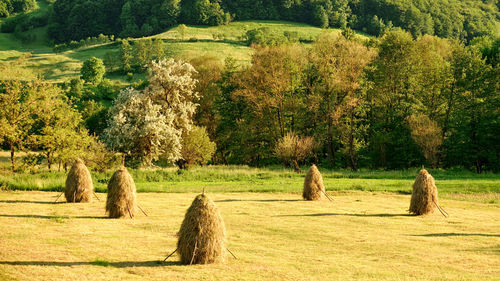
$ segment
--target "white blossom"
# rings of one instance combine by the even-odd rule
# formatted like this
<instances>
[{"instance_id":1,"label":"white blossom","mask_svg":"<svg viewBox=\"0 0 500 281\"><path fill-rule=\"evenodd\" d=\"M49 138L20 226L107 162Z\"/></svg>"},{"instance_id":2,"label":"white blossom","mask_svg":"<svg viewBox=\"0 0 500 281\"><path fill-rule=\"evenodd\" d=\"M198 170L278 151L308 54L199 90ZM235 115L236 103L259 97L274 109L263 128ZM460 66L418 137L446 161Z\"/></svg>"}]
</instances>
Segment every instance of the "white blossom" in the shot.
<instances>
[{"instance_id":1,"label":"white blossom","mask_svg":"<svg viewBox=\"0 0 500 281\"><path fill-rule=\"evenodd\" d=\"M105 134L107 144L117 150L139 157L148 163L160 157L172 162L178 160L181 156L181 137L184 131L190 131L193 123L192 118L196 110L197 104L193 101L198 97L194 89L197 81L192 76L197 72L190 64L171 59L153 62L149 70L149 85L143 92L130 88L121 91L110 110L110 119Z\"/></svg>"}]
</instances>

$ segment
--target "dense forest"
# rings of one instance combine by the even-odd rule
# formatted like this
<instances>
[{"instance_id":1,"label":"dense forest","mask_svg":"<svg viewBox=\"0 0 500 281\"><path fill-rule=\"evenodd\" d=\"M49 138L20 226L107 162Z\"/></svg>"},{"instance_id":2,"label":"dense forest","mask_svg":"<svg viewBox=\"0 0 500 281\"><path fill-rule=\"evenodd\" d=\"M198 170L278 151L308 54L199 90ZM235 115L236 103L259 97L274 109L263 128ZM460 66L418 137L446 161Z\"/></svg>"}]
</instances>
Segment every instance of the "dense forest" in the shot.
<instances>
[{"instance_id":1,"label":"dense forest","mask_svg":"<svg viewBox=\"0 0 500 281\"><path fill-rule=\"evenodd\" d=\"M399 27L411 33L415 38L423 34L434 35L445 38L455 38L467 42L476 37L496 34L496 24L500 19L499 2L492 0L441 0L437 1L425 0L412 1L406 0L304 0L300 1L280 0L124 0L56 0L50 12L33 19L29 17L13 18L6 21L2 27L2 32L14 32L18 24L21 30L49 24L49 36L57 43L94 37L100 34L111 35L122 38L148 36L162 31L178 23L201 25L221 25L233 20L283 20L303 22L322 27L349 28L362 31L377 36L394 27ZM36 3L32 0L0 0L0 16L7 16L12 13L28 10Z\"/></svg>"},{"instance_id":2,"label":"dense forest","mask_svg":"<svg viewBox=\"0 0 500 281\"><path fill-rule=\"evenodd\" d=\"M67 159L89 151L94 161L111 161L111 151L125 153L128 165L170 162L183 167L196 163L267 165L281 163L297 168L302 163L314 162L326 167L358 169L362 167L396 169L425 165L435 167L464 167L480 173L486 170L500 171L500 41L481 37L466 45L457 41L426 35L416 39L408 32L395 29L378 38L360 39L347 30L342 33L324 32L310 47L291 42L269 45L257 45L250 66L238 65L234 59L228 58L223 65L217 58L204 56L195 57L188 62L166 59L161 40L144 39L135 41L119 40L120 50L115 56L113 65L92 57L82 65L82 76L57 86L36 79L32 82L3 81L0 85L0 135L12 153L19 150L36 150L51 163L64 163ZM147 80L135 83L126 88L103 78L105 71L148 71Z\"/></svg>"}]
</instances>

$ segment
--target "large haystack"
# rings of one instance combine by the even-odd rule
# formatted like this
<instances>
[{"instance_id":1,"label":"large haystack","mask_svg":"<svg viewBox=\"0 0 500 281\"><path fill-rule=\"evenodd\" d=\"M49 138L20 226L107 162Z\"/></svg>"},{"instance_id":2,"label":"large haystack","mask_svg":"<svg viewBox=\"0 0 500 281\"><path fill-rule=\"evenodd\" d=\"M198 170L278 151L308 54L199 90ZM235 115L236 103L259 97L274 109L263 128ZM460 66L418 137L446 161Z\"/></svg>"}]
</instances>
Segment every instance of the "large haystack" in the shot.
<instances>
[{"instance_id":1,"label":"large haystack","mask_svg":"<svg viewBox=\"0 0 500 281\"><path fill-rule=\"evenodd\" d=\"M307 173L304 181L303 196L304 200L321 200L325 192L325 188L323 184L322 177L317 167L313 164L310 168Z\"/></svg>"},{"instance_id":2,"label":"large haystack","mask_svg":"<svg viewBox=\"0 0 500 281\"><path fill-rule=\"evenodd\" d=\"M94 188L93 185L91 175L89 171L82 160L78 159L73 165L68 173L67 178L65 184L65 190L64 192L67 202L91 202Z\"/></svg>"},{"instance_id":3,"label":"large haystack","mask_svg":"<svg viewBox=\"0 0 500 281\"><path fill-rule=\"evenodd\" d=\"M225 228L223 220L218 210L213 201L209 199L206 195L201 194L196 197L186 213L185 217L178 234L179 237L177 246L177 250L181 258L182 264L203 264L221 262L225 259Z\"/></svg>"},{"instance_id":4,"label":"large haystack","mask_svg":"<svg viewBox=\"0 0 500 281\"><path fill-rule=\"evenodd\" d=\"M106 210L110 218L130 217L131 218L135 216L136 210L136 189L135 184L133 179L126 168L122 166L119 170L114 173L110 180L108 184L108 189L106 206Z\"/></svg>"},{"instance_id":5,"label":"large haystack","mask_svg":"<svg viewBox=\"0 0 500 281\"><path fill-rule=\"evenodd\" d=\"M434 178L429 174L427 170L422 169L414 182L409 212L418 215L422 215L427 214L433 212L438 203L437 190Z\"/></svg>"}]
</instances>

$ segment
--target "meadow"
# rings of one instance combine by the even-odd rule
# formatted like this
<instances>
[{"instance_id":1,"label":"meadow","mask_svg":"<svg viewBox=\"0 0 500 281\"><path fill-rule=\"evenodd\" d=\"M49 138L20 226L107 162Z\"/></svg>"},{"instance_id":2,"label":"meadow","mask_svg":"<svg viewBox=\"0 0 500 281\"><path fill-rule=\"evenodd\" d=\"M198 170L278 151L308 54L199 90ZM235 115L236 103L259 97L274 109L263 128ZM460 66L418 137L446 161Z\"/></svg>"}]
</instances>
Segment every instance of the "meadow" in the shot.
<instances>
[{"instance_id":1,"label":"meadow","mask_svg":"<svg viewBox=\"0 0 500 281\"><path fill-rule=\"evenodd\" d=\"M64 171L10 172L5 151L0 162L0 223L3 227L0 238L0 280L73 280L85 276L86 280L156 280L161 277L170 280L399 280L497 280L500 275L498 260L500 240L498 215L500 210L500 178L498 174L486 173L479 175L463 170L430 170L436 179L442 206L451 216L445 219L439 212L419 217L408 215L411 187L418 169L396 171L370 170L353 171L321 169L327 191L334 199L314 202L301 200L301 194L304 175L279 166L260 168L244 166L206 166L180 171L176 168L130 169L138 189L138 204L148 213L147 217L140 213L133 219L108 219L105 213L106 185L113 171L92 174L99 200L88 203L68 204L58 197L63 189L66 175ZM224 264L184 266L180 264L178 255L174 255L165 262L161 261L176 248L176 235L189 204L203 189L219 208L226 224L228 247L238 259L228 255Z\"/></svg>"},{"instance_id":2,"label":"meadow","mask_svg":"<svg viewBox=\"0 0 500 281\"><path fill-rule=\"evenodd\" d=\"M165 262L164 258L176 248L176 238L184 213L196 194L192 193L138 193L138 202L149 216L139 215L133 219L107 219L104 214L105 194L98 194L101 201L83 204L54 203L57 192L40 192L2 191L0 195L0 223L3 227L0 236L0 279L5 280L145 280L187 280L469 280L498 280L500 269L498 261L500 238L498 230L499 205L442 199L440 204L451 214L449 218L443 218L439 212L421 217L409 216L407 212L410 196L399 194L355 191L345 192L331 192L335 201L303 202L298 193L209 193L223 216L227 231L227 246L238 259L228 256L223 264L185 266L180 264L178 256L174 255Z\"/></svg>"}]
</instances>

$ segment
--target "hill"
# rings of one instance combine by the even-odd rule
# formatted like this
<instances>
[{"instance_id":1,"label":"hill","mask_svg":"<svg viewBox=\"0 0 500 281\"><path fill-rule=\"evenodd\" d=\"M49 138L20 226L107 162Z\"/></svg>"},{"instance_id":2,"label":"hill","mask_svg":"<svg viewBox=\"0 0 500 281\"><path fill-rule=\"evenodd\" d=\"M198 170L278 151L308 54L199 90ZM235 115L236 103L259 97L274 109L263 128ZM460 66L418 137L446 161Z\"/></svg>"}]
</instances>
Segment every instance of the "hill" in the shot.
<instances>
[{"instance_id":1,"label":"hill","mask_svg":"<svg viewBox=\"0 0 500 281\"><path fill-rule=\"evenodd\" d=\"M222 62L228 55L234 58L241 64L249 63L253 49L247 45L242 38L246 31L259 28L267 28L271 34L281 35L286 31L295 32L298 37L308 41L312 40L321 33L322 29L307 24L279 21L240 21L221 26L187 26L182 37L179 26L171 28L164 32L156 35L143 38L161 38L164 42L167 56L188 60L197 56L215 56ZM25 44L13 34L0 33L0 65L15 62L21 68L26 68L47 79L56 82L62 82L78 76L83 61L91 57L97 57L103 59L106 53L118 50L118 45L114 42L93 45L57 52L52 48L46 35L46 28L37 28L25 33L36 35L36 40ZM114 74L106 77L115 80L126 81L124 76ZM0 79L5 78L6 73L1 73ZM142 78L140 75L136 75L135 80ZM340 32L337 28L332 30Z\"/></svg>"}]
</instances>

